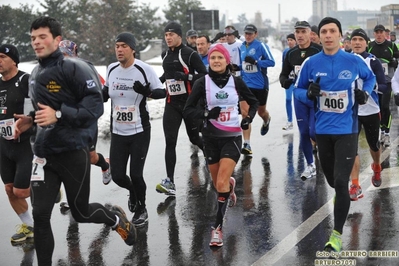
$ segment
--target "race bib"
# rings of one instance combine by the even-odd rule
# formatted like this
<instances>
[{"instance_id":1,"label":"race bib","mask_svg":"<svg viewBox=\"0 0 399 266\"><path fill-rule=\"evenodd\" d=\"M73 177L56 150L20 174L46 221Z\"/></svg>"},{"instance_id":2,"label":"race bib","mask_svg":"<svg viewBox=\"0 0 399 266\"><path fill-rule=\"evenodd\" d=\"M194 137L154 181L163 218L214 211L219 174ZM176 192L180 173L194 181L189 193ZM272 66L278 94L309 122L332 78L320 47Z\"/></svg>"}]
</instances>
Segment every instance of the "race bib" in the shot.
<instances>
[{"instance_id":1,"label":"race bib","mask_svg":"<svg viewBox=\"0 0 399 266\"><path fill-rule=\"evenodd\" d=\"M294 68L295 75L298 76L301 68L301 65L295 65Z\"/></svg>"},{"instance_id":2,"label":"race bib","mask_svg":"<svg viewBox=\"0 0 399 266\"><path fill-rule=\"evenodd\" d=\"M321 90L320 103L320 110L325 112L344 113L347 109L349 100L348 99L348 91L344 90L345 91L327 91Z\"/></svg>"},{"instance_id":3,"label":"race bib","mask_svg":"<svg viewBox=\"0 0 399 266\"><path fill-rule=\"evenodd\" d=\"M127 106L122 106L116 105L115 107L114 105L113 115L113 119L116 123L123 124L133 124L137 122L138 113L137 108L135 105Z\"/></svg>"},{"instance_id":4,"label":"race bib","mask_svg":"<svg viewBox=\"0 0 399 266\"><path fill-rule=\"evenodd\" d=\"M244 61L242 64L242 70L246 73L257 73L258 71L257 65L251 64Z\"/></svg>"},{"instance_id":5,"label":"race bib","mask_svg":"<svg viewBox=\"0 0 399 266\"><path fill-rule=\"evenodd\" d=\"M1 133L2 137L8 140L10 140L14 139L15 129L15 120L12 118L3 120L0 121Z\"/></svg>"},{"instance_id":6,"label":"race bib","mask_svg":"<svg viewBox=\"0 0 399 266\"><path fill-rule=\"evenodd\" d=\"M46 159L44 158L40 158L35 155L34 156L32 163L32 168L31 181L44 181L45 176L44 173L44 167L46 164Z\"/></svg>"},{"instance_id":7,"label":"race bib","mask_svg":"<svg viewBox=\"0 0 399 266\"><path fill-rule=\"evenodd\" d=\"M178 95L185 94L187 91L184 81L180 81L172 79L167 79L166 82L166 84L169 95Z\"/></svg>"}]
</instances>

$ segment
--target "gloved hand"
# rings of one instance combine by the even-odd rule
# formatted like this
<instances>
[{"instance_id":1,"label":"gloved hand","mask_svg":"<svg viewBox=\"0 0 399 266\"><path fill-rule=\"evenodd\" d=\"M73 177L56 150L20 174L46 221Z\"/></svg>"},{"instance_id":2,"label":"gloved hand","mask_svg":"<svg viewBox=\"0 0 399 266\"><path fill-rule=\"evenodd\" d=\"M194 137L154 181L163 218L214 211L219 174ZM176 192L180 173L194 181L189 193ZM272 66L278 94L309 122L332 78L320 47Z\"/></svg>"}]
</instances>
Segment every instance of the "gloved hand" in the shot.
<instances>
[{"instance_id":1,"label":"gloved hand","mask_svg":"<svg viewBox=\"0 0 399 266\"><path fill-rule=\"evenodd\" d=\"M174 79L176 80L180 80L187 81L188 79L188 75L183 72L175 72L174 75Z\"/></svg>"},{"instance_id":2,"label":"gloved hand","mask_svg":"<svg viewBox=\"0 0 399 266\"><path fill-rule=\"evenodd\" d=\"M317 98L315 97L321 96L320 90L321 91L319 83L320 81L320 76L318 76L315 82L311 83L308 88L307 93L307 97L311 100L313 100Z\"/></svg>"},{"instance_id":3,"label":"gloved hand","mask_svg":"<svg viewBox=\"0 0 399 266\"><path fill-rule=\"evenodd\" d=\"M251 64L255 64L256 60L252 57L250 56L246 56L244 60L246 62Z\"/></svg>"},{"instance_id":4,"label":"gloved hand","mask_svg":"<svg viewBox=\"0 0 399 266\"><path fill-rule=\"evenodd\" d=\"M368 95L366 91L361 90L357 88L354 91L355 95L355 99L358 103L358 104L362 105L366 103L368 99L369 96Z\"/></svg>"},{"instance_id":5,"label":"gloved hand","mask_svg":"<svg viewBox=\"0 0 399 266\"><path fill-rule=\"evenodd\" d=\"M215 37L212 39L211 43L215 43L216 42L221 38L225 36L226 35L222 32L218 32L220 33L217 33Z\"/></svg>"},{"instance_id":6,"label":"gloved hand","mask_svg":"<svg viewBox=\"0 0 399 266\"><path fill-rule=\"evenodd\" d=\"M393 58L388 64L389 67L397 68L398 66L398 62L396 58Z\"/></svg>"},{"instance_id":7,"label":"gloved hand","mask_svg":"<svg viewBox=\"0 0 399 266\"><path fill-rule=\"evenodd\" d=\"M399 93L395 94L394 95L394 100L396 105L399 106Z\"/></svg>"},{"instance_id":8,"label":"gloved hand","mask_svg":"<svg viewBox=\"0 0 399 266\"><path fill-rule=\"evenodd\" d=\"M283 84L283 86L285 89L289 89L291 85L292 85L294 80L290 79L286 79Z\"/></svg>"},{"instance_id":9,"label":"gloved hand","mask_svg":"<svg viewBox=\"0 0 399 266\"><path fill-rule=\"evenodd\" d=\"M218 106L213 108L208 112L208 114L207 118L210 119L217 119L219 116L221 111L221 107Z\"/></svg>"},{"instance_id":10,"label":"gloved hand","mask_svg":"<svg viewBox=\"0 0 399 266\"><path fill-rule=\"evenodd\" d=\"M144 95L146 97L147 97L152 94L150 87L150 83L144 86L140 81L135 81L133 88L136 93Z\"/></svg>"},{"instance_id":11,"label":"gloved hand","mask_svg":"<svg viewBox=\"0 0 399 266\"><path fill-rule=\"evenodd\" d=\"M236 64L232 64L232 71L240 71L240 69L238 65Z\"/></svg>"},{"instance_id":12,"label":"gloved hand","mask_svg":"<svg viewBox=\"0 0 399 266\"><path fill-rule=\"evenodd\" d=\"M244 118L243 118L241 122L241 127L243 130L247 130L249 129L249 125L252 121L252 119L248 116Z\"/></svg>"}]
</instances>

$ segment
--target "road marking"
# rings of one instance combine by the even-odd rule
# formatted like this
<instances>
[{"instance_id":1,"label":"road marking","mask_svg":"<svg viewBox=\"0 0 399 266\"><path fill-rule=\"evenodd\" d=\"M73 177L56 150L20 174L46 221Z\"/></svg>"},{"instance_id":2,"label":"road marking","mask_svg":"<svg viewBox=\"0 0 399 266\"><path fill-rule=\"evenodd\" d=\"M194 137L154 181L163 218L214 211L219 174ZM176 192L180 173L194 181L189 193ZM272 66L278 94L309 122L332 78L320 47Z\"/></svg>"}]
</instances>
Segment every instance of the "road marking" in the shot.
<instances>
[{"instance_id":1,"label":"road marking","mask_svg":"<svg viewBox=\"0 0 399 266\"><path fill-rule=\"evenodd\" d=\"M295 229L280 242L264 255L251 265L255 266L272 265L276 263L295 246L318 225L333 212L333 197L328 202ZM395 177L394 173L397 173L397 167L393 168L389 168L382 171L383 175L382 184L379 188L375 188L370 184L366 191L371 191L384 188L399 186L399 177ZM370 177L372 172L371 167L367 167L360 175L360 184L370 181ZM381 155L381 163L390 155L391 148L386 148ZM391 145L391 147L397 147L399 139L399 136Z\"/></svg>"}]
</instances>

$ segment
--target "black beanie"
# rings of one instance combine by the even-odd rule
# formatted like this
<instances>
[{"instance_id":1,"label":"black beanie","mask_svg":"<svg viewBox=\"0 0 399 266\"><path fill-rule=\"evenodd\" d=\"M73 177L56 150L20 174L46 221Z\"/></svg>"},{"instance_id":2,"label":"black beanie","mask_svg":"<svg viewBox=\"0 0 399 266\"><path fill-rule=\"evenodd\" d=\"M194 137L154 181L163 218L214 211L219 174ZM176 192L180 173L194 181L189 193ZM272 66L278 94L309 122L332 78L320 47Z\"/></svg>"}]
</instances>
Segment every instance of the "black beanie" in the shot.
<instances>
[{"instance_id":1,"label":"black beanie","mask_svg":"<svg viewBox=\"0 0 399 266\"><path fill-rule=\"evenodd\" d=\"M320 29L325 25L331 23L335 23L339 29L339 31L341 34L342 37L342 30L341 23L335 18L330 17L326 17L324 18L320 21L320 22L318 26L318 34L320 37Z\"/></svg>"},{"instance_id":2,"label":"black beanie","mask_svg":"<svg viewBox=\"0 0 399 266\"><path fill-rule=\"evenodd\" d=\"M353 32L351 34L351 38L355 37L356 36L362 37L367 43L369 40L369 39L366 32L362 29L361 28L353 30Z\"/></svg>"},{"instance_id":3,"label":"black beanie","mask_svg":"<svg viewBox=\"0 0 399 266\"><path fill-rule=\"evenodd\" d=\"M122 32L124 33L120 33L116 38L115 42L123 42L130 46L130 47L132 50L136 50L135 45L136 47L136 43L134 35L128 32Z\"/></svg>"},{"instance_id":4,"label":"black beanie","mask_svg":"<svg viewBox=\"0 0 399 266\"><path fill-rule=\"evenodd\" d=\"M294 40L296 40L295 35L292 33L288 34L286 37L287 39L290 38Z\"/></svg>"},{"instance_id":5,"label":"black beanie","mask_svg":"<svg viewBox=\"0 0 399 266\"><path fill-rule=\"evenodd\" d=\"M165 26L164 32L166 33L167 32L173 32L182 37L182 28L180 24L176 22L173 22L173 21L169 23Z\"/></svg>"},{"instance_id":6,"label":"black beanie","mask_svg":"<svg viewBox=\"0 0 399 266\"><path fill-rule=\"evenodd\" d=\"M8 44L4 44L0 46L0 53L2 53L6 55L12 59L16 64L18 67L19 59L19 54L18 50L14 45Z\"/></svg>"}]
</instances>

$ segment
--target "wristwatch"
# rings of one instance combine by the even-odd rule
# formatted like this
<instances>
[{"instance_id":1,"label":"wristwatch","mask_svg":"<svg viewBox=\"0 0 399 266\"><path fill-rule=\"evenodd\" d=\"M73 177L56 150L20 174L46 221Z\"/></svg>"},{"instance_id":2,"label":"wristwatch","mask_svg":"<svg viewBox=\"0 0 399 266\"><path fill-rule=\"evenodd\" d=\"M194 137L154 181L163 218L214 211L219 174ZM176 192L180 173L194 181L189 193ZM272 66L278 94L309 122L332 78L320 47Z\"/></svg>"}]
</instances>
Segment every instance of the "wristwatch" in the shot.
<instances>
[{"instance_id":1,"label":"wristwatch","mask_svg":"<svg viewBox=\"0 0 399 266\"><path fill-rule=\"evenodd\" d=\"M57 119L60 119L62 116L62 112L60 110L56 110L55 115Z\"/></svg>"}]
</instances>

